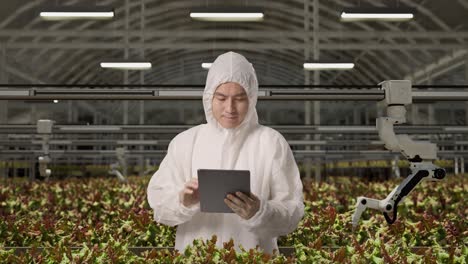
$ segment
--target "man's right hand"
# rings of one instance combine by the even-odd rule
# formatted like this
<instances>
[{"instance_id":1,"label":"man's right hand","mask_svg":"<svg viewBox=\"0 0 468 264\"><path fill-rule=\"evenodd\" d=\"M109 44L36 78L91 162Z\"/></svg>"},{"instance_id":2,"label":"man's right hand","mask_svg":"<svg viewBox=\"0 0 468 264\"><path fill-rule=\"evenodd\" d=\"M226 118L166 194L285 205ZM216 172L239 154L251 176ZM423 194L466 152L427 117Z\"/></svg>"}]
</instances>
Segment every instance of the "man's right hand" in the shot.
<instances>
[{"instance_id":1,"label":"man's right hand","mask_svg":"<svg viewBox=\"0 0 468 264\"><path fill-rule=\"evenodd\" d=\"M198 181L198 179L194 178L193 178L188 182L186 182L183 190L179 192L180 202L186 207L190 207L198 203L199 203Z\"/></svg>"}]
</instances>

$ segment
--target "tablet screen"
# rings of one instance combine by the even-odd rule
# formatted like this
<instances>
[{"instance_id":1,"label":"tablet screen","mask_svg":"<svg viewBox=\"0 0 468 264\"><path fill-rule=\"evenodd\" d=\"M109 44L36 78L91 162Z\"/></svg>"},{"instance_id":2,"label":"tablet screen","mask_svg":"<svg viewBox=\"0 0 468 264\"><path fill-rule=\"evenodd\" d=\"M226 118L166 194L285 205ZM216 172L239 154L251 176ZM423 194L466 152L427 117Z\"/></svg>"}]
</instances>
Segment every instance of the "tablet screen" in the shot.
<instances>
[{"instance_id":1,"label":"tablet screen","mask_svg":"<svg viewBox=\"0 0 468 264\"><path fill-rule=\"evenodd\" d=\"M234 213L224 202L224 198L230 193L234 193L238 191L248 194L250 193L250 171L246 170L224 170L198 169L198 178L200 202L200 206L201 212L224 213Z\"/></svg>"}]
</instances>

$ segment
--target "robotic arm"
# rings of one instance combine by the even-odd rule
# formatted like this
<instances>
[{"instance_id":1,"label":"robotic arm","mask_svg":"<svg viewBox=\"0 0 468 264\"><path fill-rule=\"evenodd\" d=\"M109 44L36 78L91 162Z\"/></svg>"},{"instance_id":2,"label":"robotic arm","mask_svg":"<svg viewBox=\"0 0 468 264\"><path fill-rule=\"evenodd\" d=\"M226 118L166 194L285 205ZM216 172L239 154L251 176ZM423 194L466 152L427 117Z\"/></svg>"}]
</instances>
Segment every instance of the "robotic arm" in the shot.
<instances>
[{"instance_id":1,"label":"robotic arm","mask_svg":"<svg viewBox=\"0 0 468 264\"><path fill-rule=\"evenodd\" d=\"M434 165L432 161L436 159L437 147L435 144L428 142L419 142L411 140L407 135L396 135L393 128L393 124L400 124L406 122L406 112L405 105L411 104L412 100L411 95L411 81L401 80L403 81L386 81L382 83L382 87L385 91L385 102L387 105L387 117L381 117L377 118L376 123L380 138L384 141L385 147L391 151L400 151L410 162L411 174L384 199L380 200L364 197L357 197L356 210L352 217L352 224L354 229L357 225L359 220L366 208L370 208L378 210L382 212L388 224L395 223L397 216L397 207L416 186L419 183L423 181L439 181L445 177L445 170Z\"/></svg>"},{"instance_id":2,"label":"robotic arm","mask_svg":"<svg viewBox=\"0 0 468 264\"><path fill-rule=\"evenodd\" d=\"M42 149L44 153L44 155L38 157L39 167L39 172L41 177L43 177L47 180L48 180L50 175L51 175L51 169L48 168L48 164L52 161L49 155L49 143L50 137L52 133L53 121L51 120L38 120L37 123L37 132L42 138Z\"/></svg>"},{"instance_id":3,"label":"robotic arm","mask_svg":"<svg viewBox=\"0 0 468 264\"><path fill-rule=\"evenodd\" d=\"M116 148L116 150L117 162L110 165L110 168L109 173L116 176L121 182L127 182L126 174L127 166L125 158L125 149L123 148ZM124 173L122 174L119 170L119 168L122 168Z\"/></svg>"}]
</instances>

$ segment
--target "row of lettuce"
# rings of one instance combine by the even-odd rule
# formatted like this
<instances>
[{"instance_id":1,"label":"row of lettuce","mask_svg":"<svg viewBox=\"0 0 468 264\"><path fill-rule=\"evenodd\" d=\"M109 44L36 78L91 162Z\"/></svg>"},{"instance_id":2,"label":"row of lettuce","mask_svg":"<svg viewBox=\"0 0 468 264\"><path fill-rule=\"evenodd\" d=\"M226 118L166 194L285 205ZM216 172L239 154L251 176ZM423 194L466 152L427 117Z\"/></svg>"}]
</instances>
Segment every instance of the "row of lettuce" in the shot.
<instances>
[{"instance_id":1,"label":"row of lettuce","mask_svg":"<svg viewBox=\"0 0 468 264\"><path fill-rule=\"evenodd\" d=\"M33 182L22 179L5 179L0 184L0 262L59 262L63 261L86 262L102 259L107 259L117 263L142 262L148 261L166 263L222 262L257 263L265 262L276 263L346 262L385 263L421 262L426 263L436 262L461 263L466 262L468 250L466 175L445 177L444 181L423 183L415 189L399 207L399 221L389 226L379 212L367 210L358 226L354 231L350 223L357 196L364 196L382 199L398 184L398 180L382 182L365 182L352 178L330 178L328 183L304 183L304 195L306 207L305 216L295 232L279 239L280 247L293 247L294 254L288 256L281 254L271 256L258 250L235 252L231 244L227 243L222 249L214 246L215 237L207 241L195 241L193 246L182 252L160 248L173 247L175 239L175 228L161 225L153 221L152 212L146 200L146 188L149 177L131 177L128 183L123 184L112 178L69 179L65 181ZM140 254L132 253L131 247L151 247ZM18 247L30 247L24 251L18 251Z\"/></svg>"}]
</instances>

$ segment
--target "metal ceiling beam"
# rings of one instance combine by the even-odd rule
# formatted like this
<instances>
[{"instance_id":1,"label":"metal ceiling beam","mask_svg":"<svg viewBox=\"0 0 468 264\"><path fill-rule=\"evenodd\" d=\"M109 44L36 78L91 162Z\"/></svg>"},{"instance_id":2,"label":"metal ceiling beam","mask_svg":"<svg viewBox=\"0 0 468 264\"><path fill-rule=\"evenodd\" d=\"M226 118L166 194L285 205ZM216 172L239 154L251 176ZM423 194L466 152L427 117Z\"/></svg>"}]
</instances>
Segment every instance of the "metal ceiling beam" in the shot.
<instances>
[{"instance_id":1,"label":"metal ceiling beam","mask_svg":"<svg viewBox=\"0 0 468 264\"><path fill-rule=\"evenodd\" d=\"M174 40L177 38L175 37L170 37L172 38L168 38ZM175 5L178 5L176 2ZM60 52L64 52L62 51L57 51ZM166 40L165 40L166 42L168 41ZM171 40L170 42L172 42ZM179 7L180 7L180 6L179 5ZM137 36L138 38L138 35Z\"/></svg>"},{"instance_id":2,"label":"metal ceiling beam","mask_svg":"<svg viewBox=\"0 0 468 264\"><path fill-rule=\"evenodd\" d=\"M35 16L21 29L27 30L33 28L39 23L44 23L44 22L39 16ZM69 23L73 23L73 21L67 20L64 21L54 21L57 23L53 23L46 29L53 31L61 28L62 25ZM85 29L91 25L95 22L95 20L92 20L88 21L83 21L77 25L75 25L74 30L81 30ZM34 61L43 54L44 54L48 51L46 50L42 50L36 53L32 60ZM65 5L69 4L73 5L77 3L79 0L71 0L66 3L61 3ZM20 56L28 50L20 50L16 56ZM64 37L58 37L57 36L56 41L60 41L64 40ZM30 41L32 42L36 42L39 40L37 37ZM17 38L13 38L9 41L15 41L16 39ZM41 5L39 5L35 8L41 8ZM38 11L32 11L35 13Z\"/></svg>"},{"instance_id":3,"label":"metal ceiling beam","mask_svg":"<svg viewBox=\"0 0 468 264\"><path fill-rule=\"evenodd\" d=\"M96 54L96 52L92 53L84 53L78 50L73 54L68 53L70 52L62 52L62 57L67 56L67 62L60 63L61 67L54 67L57 63L57 61L50 61L45 67L46 73L54 80L70 83L75 83L81 80L82 75L86 72L89 71L89 67L93 66L95 70L94 73L100 70L98 58L101 54L101 60L112 58L116 58L114 54L121 51L114 51L109 54L109 52L105 53L102 51ZM63 68L68 69L64 74ZM104 53L105 54L110 57L104 57ZM76 63L78 61L81 63Z\"/></svg>"},{"instance_id":4,"label":"metal ceiling beam","mask_svg":"<svg viewBox=\"0 0 468 264\"><path fill-rule=\"evenodd\" d=\"M67 54L63 54L63 50L58 50L60 51L53 51L55 55L56 54L62 53L65 57L66 55ZM185 8L187 7L185 6L181 6L180 3L175 3L176 6L180 8L184 7ZM65 60L63 61L74 61L71 58L67 57L63 59ZM120 26L114 23L113 22L113 27L120 27ZM37 38L36 38L32 41L35 42L39 39ZM64 25L66 23L60 23L60 25ZM138 15L136 16L131 16L134 17L139 17ZM80 29L82 29L84 28L80 26ZM159 19L162 16L158 16ZM172 38L170 39L174 39L176 38ZM166 43L168 43L167 41L166 39ZM79 30L78 30L78 31L82 32ZM174 5L173 7L175 7ZM157 41L159 41L158 39Z\"/></svg>"},{"instance_id":5,"label":"metal ceiling beam","mask_svg":"<svg viewBox=\"0 0 468 264\"><path fill-rule=\"evenodd\" d=\"M399 24L398 22L395 26L394 23L376 22L378 25L388 29L394 32L396 32L400 30L398 26ZM372 50L363 50L359 55L355 56L355 62L358 62L360 59L365 61L366 55L371 54ZM400 50L399 52L403 53L406 56L412 60L413 62L416 61L416 64L419 64L415 58L418 58L415 56L407 50ZM398 43L392 39L386 39L386 35L382 35L376 38L376 42L382 43L383 39L392 44ZM424 33L424 29L415 20L411 23L420 30ZM383 61L378 57L373 56L374 65ZM368 27L367 25L362 23L357 23L362 26L365 27L366 31L373 31L373 29ZM331 81L334 81L340 77L344 73L337 73ZM414 39L408 39L409 44L416 44ZM430 56L429 52L425 50L421 51L427 56ZM386 79L389 77L385 77L385 74L380 74L381 79ZM374 1L370 1L370 5L379 4ZM360 70L367 67L359 67ZM391 57L390 61L396 60ZM375 69L380 67L373 67L369 67ZM384 53L389 51L381 51ZM342 1L340 2L344 5Z\"/></svg>"},{"instance_id":6,"label":"metal ceiling beam","mask_svg":"<svg viewBox=\"0 0 468 264\"><path fill-rule=\"evenodd\" d=\"M329 159L351 157L366 157L370 159L374 159L377 157L394 157L401 154L383 150L363 150L357 151L335 150L292 150L294 156L299 158L306 157L324 157L326 154ZM53 158L64 157L115 157L116 153L115 150L50 150L49 153ZM15 157L21 158L27 155L39 155L43 154L43 150L6 150L1 152L0 153L0 157L6 157L10 158ZM162 156L166 155L166 150L125 150L125 156L141 156L141 155L154 157L155 156ZM442 151L444 150L436 152L439 157L468 156L468 151Z\"/></svg>"},{"instance_id":7,"label":"metal ceiling beam","mask_svg":"<svg viewBox=\"0 0 468 264\"><path fill-rule=\"evenodd\" d=\"M168 28L172 28L176 27L181 28L180 25L187 21L187 10L194 6L198 6L198 4L190 1L191 2L170 1L172 2L167 2L149 9L151 11L145 12L145 16L148 16L148 21L151 21L155 23L148 22L149 26L157 25L157 27ZM273 9L294 11L295 9L290 5L283 3L268 3L268 6ZM73 22L67 21L59 21L53 24L49 29L55 30L67 26ZM78 26L77 30L80 31L89 27L93 27L94 25L103 22L93 21L89 21L82 23ZM129 18L131 24L137 24L141 20L139 12L135 14L131 14ZM28 29L37 24L43 22L37 17L35 17L26 25L24 29ZM124 20L118 20L118 19L111 22L112 28L124 28ZM267 25L273 28L281 28L276 21L269 21L268 24L262 23L263 26ZM114 10L118 13L124 13L124 7L119 6ZM130 3L130 7L138 7L140 3L134 4L136 1ZM40 42L40 37L36 37L30 42ZM286 16L291 19L294 19L295 15ZM152 41L160 41L158 38ZM168 23L174 24L170 27ZM26 50L22 50L21 49L20 54ZM69 1L73 3L78 1ZM251 25L255 28L257 25ZM63 37L58 37L59 39L63 39ZM14 36L11 41L15 40ZM44 50L38 53L40 54L44 51ZM168 9L172 12L167 12Z\"/></svg>"},{"instance_id":8,"label":"metal ceiling beam","mask_svg":"<svg viewBox=\"0 0 468 264\"><path fill-rule=\"evenodd\" d=\"M24 72L15 68L7 63L6 63L2 66L4 66L6 71L9 73L21 78L32 83L42 84L46 83L45 82L32 76L32 74L30 73ZM92 112L96 111L96 108L92 105L85 101L79 101L78 104L79 106ZM104 116L109 117L107 114L103 114Z\"/></svg>"},{"instance_id":9,"label":"metal ceiling beam","mask_svg":"<svg viewBox=\"0 0 468 264\"><path fill-rule=\"evenodd\" d=\"M458 3L463 6L467 11L468 9L468 1L464 0L458 0Z\"/></svg>"},{"instance_id":10,"label":"metal ceiling beam","mask_svg":"<svg viewBox=\"0 0 468 264\"><path fill-rule=\"evenodd\" d=\"M44 82L35 77L34 76L29 70L23 68L21 69L16 66L22 66L20 62L15 58L10 57L12 56L6 55L9 54L5 52L5 55L3 59L4 60L3 69L0 69L5 71L8 73L20 78L21 79L27 82L43 84ZM5 50L2 44L1 46L3 52ZM17 65L11 65L13 64L11 63L15 64Z\"/></svg>"},{"instance_id":11,"label":"metal ceiling beam","mask_svg":"<svg viewBox=\"0 0 468 264\"><path fill-rule=\"evenodd\" d=\"M168 28L180 27L179 25L187 21L188 9L194 6L198 6L198 4L193 2L185 2L171 1L150 9L145 15L149 17L147 20L152 21L159 27ZM281 10L294 10L291 6L283 3L267 3L270 8ZM67 21L59 21L48 29L55 29L62 28L73 22ZM78 31L102 22L92 21L88 21L80 24ZM111 23L112 28L124 28L124 20L113 20ZM38 17L34 17L27 25L24 29L29 29L30 27L42 22ZM133 14L129 17L131 24L137 24L140 20L140 14ZM270 21L267 23L262 23L262 27L266 25L275 28L279 28L277 21ZM119 6L114 10L118 13L123 13L125 7ZM129 5L132 7L138 7L139 3L135 4L135 1ZM30 42L40 42L40 38L36 37ZM172 15L169 20L166 16L169 13ZM175 25L170 26L166 23L171 23ZM296 16L292 15L288 18L293 18ZM149 26L154 25L149 22L148 21ZM152 41L160 41L158 38ZM166 10L171 10L170 13ZM21 50L20 53L25 51ZM165 10L162 13L161 10ZM256 25L252 26L256 28Z\"/></svg>"},{"instance_id":12,"label":"metal ceiling beam","mask_svg":"<svg viewBox=\"0 0 468 264\"><path fill-rule=\"evenodd\" d=\"M130 38L140 38L142 35L145 39L150 38L189 38L193 39L208 38L218 38L228 32L230 37L237 39L247 38L250 39L258 39L273 38L278 40L296 38L302 38L308 35L312 38L312 33L304 31L300 29L294 30L245 30L233 29L228 31L224 30L209 29L205 30L154 30L141 32L137 30L128 32ZM322 31L318 31L318 37L322 40L327 40L331 38L337 38L341 41L347 38L358 39L377 39L382 38L387 39L400 38L420 40L429 39L447 39L468 38L468 31L397 31L393 30L379 31L362 31L358 30L348 31ZM8 38L33 37L63 37L86 38L109 38L113 39L125 37L125 30L79 30L75 31L59 29L57 30L43 30L39 29L31 30L23 30L0 29L0 37L6 38L8 42Z\"/></svg>"},{"instance_id":13,"label":"metal ceiling beam","mask_svg":"<svg viewBox=\"0 0 468 264\"><path fill-rule=\"evenodd\" d=\"M458 50L451 53L443 57L432 63L427 65L420 69L416 70L416 71L405 76L404 79L412 79L413 82L421 83L430 78L433 78L445 73L450 70L460 67L464 65L466 61L466 57L468 54L468 50L464 49L465 50Z\"/></svg>"},{"instance_id":14,"label":"metal ceiling beam","mask_svg":"<svg viewBox=\"0 0 468 264\"><path fill-rule=\"evenodd\" d=\"M451 28L435 14L430 10L420 3L416 3L415 1L411 0L400 0L404 3L409 7L417 9L419 14L424 15L436 25L442 29L446 31L452 30L451 29Z\"/></svg>"},{"instance_id":15,"label":"metal ceiling beam","mask_svg":"<svg viewBox=\"0 0 468 264\"><path fill-rule=\"evenodd\" d=\"M54 139L49 141L49 145L63 145L86 146L93 145L106 146L118 146L122 145L137 146L167 146L170 142L170 140L108 140L105 139L101 140L80 140ZM367 146L371 145L376 146L383 146L385 142L378 140L287 140L288 144L292 146L305 146L309 145L320 146L336 146L340 147L355 146ZM0 145L16 147L21 145L21 147L35 145L43 145L43 140L11 140L0 140ZM436 144L439 146L468 146L468 141L442 140L431 140L431 142Z\"/></svg>"},{"instance_id":16,"label":"metal ceiling beam","mask_svg":"<svg viewBox=\"0 0 468 264\"><path fill-rule=\"evenodd\" d=\"M343 31L320 31L319 38L325 38L329 37L338 38L342 41L346 38L378 38L384 35L386 40L388 36L403 38L411 40L414 38L424 38L424 40L435 38L450 38L455 39L468 34L468 32L452 32L449 28L445 28L448 32L443 31L421 32L402 32L390 30L391 31ZM122 21L114 21L112 25L117 30L112 30L104 33L100 30L87 30L85 29L97 22L88 22L81 25L79 32L86 34L91 33L90 37L95 36L100 37L104 35L109 35L109 37L123 38L125 35L125 30L120 30ZM284 31L271 31L255 30L251 32L248 30L240 30L234 32L240 32L240 36L245 33L247 37L252 38L259 36L265 32L277 38L282 36L299 35L297 38L302 38L304 33L299 28L299 31L292 30ZM167 39L186 38L196 38L203 37L205 30L200 30L174 31L165 30L167 31L156 31L155 33L149 32L149 34L157 34L162 33ZM47 34L64 33L64 36L54 35L60 38L69 37L73 32L61 29L71 23L67 22L60 22L53 25L53 31L48 32L43 30L39 32ZM191 3L187 7L187 3L176 2L172 3L163 4L163 8L174 10L178 14L183 12L180 10L189 8ZM151 16L147 20L154 24L158 22L154 17L155 14L160 14L161 12L155 8L151 8L147 15ZM142 33L138 31L134 31L129 34L138 39ZM280 7L285 6L285 4L275 4L271 7L274 12ZM321 19L326 24L334 23L339 24L332 19ZM302 12L299 8L289 8L292 14ZM210 31L206 34L210 34L214 37L219 36L212 33L220 34L225 32ZM139 14L131 15L131 20L139 20ZM34 30L27 30L28 36L33 36ZM174 20L174 22L180 23L181 19ZM151 35L148 36L144 33L145 38L151 38ZM293 19L287 22L293 25ZM4 31L7 33L15 33L13 35L18 33ZM32 24L37 23L37 18ZM303 3L300 1L294 1L297 3ZM156 19L162 19L160 15ZM157 38L161 35L153 35ZM53 52L62 52L63 48L59 51ZM322 4L321 7L327 7ZM387 25L390 23L381 23ZM156 40L148 40L151 42ZM88 26L83 26L85 24Z\"/></svg>"},{"instance_id":17,"label":"metal ceiling beam","mask_svg":"<svg viewBox=\"0 0 468 264\"><path fill-rule=\"evenodd\" d=\"M363 31L357 32L324 31L320 32L320 38L328 38L332 37L341 38L352 37L365 38L378 38L385 34L386 37L423 38L429 37L442 38L458 38L468 36L468 32L453 32L449 31L417 32L380 32L382 31L367 32ZM73 31L66 30L48 31L43 30L39 31L33 30L16 31L12 30L0 30L0 36L12 37L19 36L29 36L33 37L48 36L75 36ZM169 30L164 31L147 32L143 33L145 38L156 37L199 37L204 36L205 31L190 30L181 32ZM300 31L279 31L280 35L274 31L267 33L269 36L262 35L262 32L249 32L237 31L238 33L234 33L236 37L241 37L245 36L249 38L256 37L269 37L276 38L280 36L288 36L300 38L305 34ZM109 31L105 30L88 30L80 31L80 36L89 37L125 37L125 30L114 29ZM162 7L171 8L189 8L188 4L174 3L170 5L165 5ZM226 32L222 31L208 33L214 38ZM132 32L129 36L139 37L141 32ZM156 9L156 13L149 11L147 15L157 15L161 12ZM116 28L122 26L118 23L113 22L113 27ZM60 22L58 27L67 25L67 22ZM139 18L138 14L131 17L134 21ZM299 13L299 10L295 13ZM276 6L281 7L281 5ZM38 21L33 22L37 23Z\"/></svg>"},{"instance_id":18,"label":"metal ceiling beam","mask_svg":"<svg viewBox=\"0 0 468 264\"><path fill-rule=\"evenodd\" d=\"M31 61L41 61L41 62L45 61L51 63L57 63L57 61L64 61L68 59L70 60L69 54L64 50L58 50L60 51L55 50L51 51L47 49L43 49L34 54ZM84 30L97 21L90 20L92 21L86 21L76 26L75 30L78 31ZM48 30L54 31L59 30L61 26L71 21L57 21L59 22L54 24L50 26ZM16 56L20 56L28 50L24 49L17 52ZM55 41L65 41L66 37L58 36ZM40 39L36 36L31 42L35 42ZM47 65L43 68L46 70L50 69L50 65ZM33 22L38 22L35 20L30 24L36 24ZM46 56L46 60L40 58ZM56 60L50 59L52 57L56 58ZM69 72L73 72L70 69ZM81 52L76 52L79 53Z\"/></svg>"},{"instance_id":19,"label":"metal ceiling beam","mask_svg":"<svg viewBox=\"0 0 468 264\"><path fill-rule=\"evenodd\" d=\"M170 6L172 8L179 8L185 7L179 4L181 3L171 3ZM336 36L343 37L344 34L345 36L347 32L330 32ZM172 38L174 38L174 32L172 31L165 31L165 35L166 34ZM135 37L139 37L141 36L141 32L135 32ZM99 31L95 31L91 30L91 31L86 30L82 32L90 32L99 33ZM382 34L379 32L371 32L376 36L374 37L378 37L378 34ZM119 34L123 31L121 30L114 30L113 33L117 32L121 32ZM201 32L194 32L197 33L197 36L202 36L199 33ZM276 35L275 37L278 37L277 33L273 32L270 32ZM367 35L370 32L360 32ZM323 36L327 34L327 32L323 32ZM62 26L67 24L65 23L61 23ZM396 33L400 34L403 32L393 32ZM354 37L357 35L355 34L352 36ZM183 35L179 37L185 37ZM119 27L118 25L114 27ZM302 35L302 32L298 32L301 33ZM177 34L176 37L178 37ZM354 32L349 32L352 33ZM450 32L453 33L455 32Z\"/></svg>"},{"instance_id":20,"label":"metal ceiling beam","mask_svg":"<svg viewBox=\"0 0 468 264\"><path fill-rule=\"evenodd\" d=\"M423 61L424 57L428 58L432 58L434 54L433 53L423 49L424 50L413 50L410 52L407 50L400 50L396 53L401 53L405 56L415 65L421 65L421 61ZM389 58L385 59L381 57L373 56L373 60L377 62L383 61L387 62L393 62L394 65L400 65L399 69L405 73L409 72L411 65L407 65L408 63L402 63L401 56L398 56L393 52L382 50L381 53L388 53L390 54ZM375 22L380 26L385 27L392 31L401 31L400 23L384 22ZM415 20L411 22L412 27L416 29L412 31L421 32L427 32L424 26L420 24L419 20ZM368 0L368 5L376 5L385 6L385 4L370 0ZM432 44L439 44L441 43L431 38L430 38L425 42L429 42ZM356 58L359 58L368 53L373 53L373 51L365 50ZM397 43L392 39L386 39L386 34L381 36L383 37L377 39L381 40L385 39L390 42ZM408 42L415 45L417 44L414 39L407 38ZM347 2L341 1L341 4L344 5L348 4ZM365 27L366 31L374 31L366 27ZM448 28L443 28L448 32L452 30ZM341 74L340 72L334 79L337 79ZM401 78L401 74L399 74L397 79ZM356 23L359 25L364 26L362 23ZM423 3L419 3L419 5L423 6ZM382 76L383 80L387 78Z\"/></svg>"},{"instance_id":21,"label":"metal ceiling beam","mask_svg":"<svg viewBox=\"0 0 468 264\"><path fill-rule=\"evenodd\" d=\"M328 43L322 46L321 50L434 50L449 51L467 48L465 44L420 44L416 45L412 44L385 44L387 43L377 44L374 42L360 43L332 44ZM108 50L115 49L121 49L125 48L125 44L116 42L100 42L90 41L88 42L80 41L78 42L40 42L34 43L26 42L4 43L6 50L29 49L56 49L60 50L65 49ZM297 43L260 43L238 42L219 42L217 41L215 45L217 49L235 49L258 50L303 50L303 44ZM210 43L156 43L152 43L146 42L144 43L130 43L128 48L135 49L145 49L150 50L163 49L210 50Z\"/></svg>"},{"instance_id":22,"label":"metal ceiling beam","mask_svg":"<svg viewBox=\"0 0 468 264\"><path fill-rule=\"evenodd\" d=\"M156 11L156 13L148 12L148 14L152 15L156 15L161 13L160 9L165 10L170 10L168 9L175 10L179 10L185 8L185 9L190 8L190 4L192 4L193 3L175 2L168 2L168 3L158 6L158 9L154 8L149 9L151 10L152 9ZM287 6L288 7L294 11L294 12L291 13L295 13L299 14L299 10L286 5L287 4L272 4L275 10L278 9L280 10ZM23 11L29 11L26 9L31 9L35 7L35 5L30 3L29 8L23 8ZM11 16L10 20L14 18L16 16ZM21 14L21 12L17 14L17 15ZM37 21L39 19L36 19L36 23ZM134 20L136 19L138 18L134 18ZM116 9L120 10L119 8Z\"/></svg>"},{"instance_id":23,"label":"metal ceiling beam","mask_svg":"<svg viewBox=\"0 0 468 264\"><path fill-rule=\"evenodd\" d=\"M21 79L29 82L34 83L38 81L37 79L33 77L29 74L15 68L7 64L6 64L2 66L5 68L3 69L1 69L8 73L20 78Z\"/></svg>"},{"instance_id":24,"label":"metal ceiling beam","mask_svg":"<svg viewBox=\"0 0 468 264\"><path fill-rule=\"evenodd\" d=\"M2 21L0 23L0 28L2 28L6 26L10 23L12 22L19 17L25 12L35 7L38 3L38 1L29 1L22 5L7 17Z\"/></svg>"},{"instance_id":25,"label":"metal ceiling beam","mask_svg":"<svg viewBox=\"0 0 468 264\"><path fill-rule=\"evenodd\" d=\"M65 89L39 89L31 88L29 89L0 89L0 100L201 100L203 90L185 90L135 89L77 89L73 88ZM337 89L317 90L287 89L275 89L271 90L259 90L259 100L289 100L338 101L380 101L384 99L384 91L375 89L373 90L358 90L360 89L348 90ZM468 101L468 91L450 90L441 90L437 91L432 90L428 91L412 91L412 97L414 102L453 101Z\"/></svg>"},{"instance_id":26,"label":"metal ceiling beam","mask_svg":"<svg viewBox=\"0 0 468 264\"><path fill-rule=\"evenodd\" d=\"M53 134L94 134L98 133L121 134L176 134L192 127L191 125L54 125ZM273 125L272 128L284 134L302 134L307 133L330 134L377 134L377 130L375 126L325 126L303 125L291 125L279 126ZM400 134L468 134L468 127L464 126L395 126L395 133ZM37 134L36 125L0 125L0 133L5 134Z\"/></svg>"},{"instance_id":27,"label":"metal ceiling beam","mask_svg":"<svg viewBox=\"0 0 468 264\"><path fill-rule=\"evenodd\" d=\"M183 76L202 73L206 74L207 71L202 69L200 64L205 60L210 59L214 60L213 51L195 51L185 50L181 51L177 50L169 50L163 52L159 51L147 52L145 54L147 59L156 58L166 58L162 61L156 59L153 61L157 62L151 71L144 72L146 76L150 75L155 75L159 76L151 83L163 83L161 76L165 76L171 79L180 78L180 73L179 69L183 67L184 72ZM261 52L252 53L239 51L255 63L255 67L258 73L262 72L262 63L266 65L270 62L265 59L273 59L276 61L280 61L284 64L278 65L272 65L273 75L281 76L286 83L293 77L298 77L288 71L296 66L298 70L302 70L302 65L298 64L294 65L294 62L301 61L303 58L288 56L283 53L276 53L271 55ZM86 66L81 66L79 71L71 71L63 76L56 76L60 79L64 82L71 83L81 82L85 75L89 72L95 73L96 79L101 78L99 72L110 74L113 72L97 69L96 70L98 58L93 56L93 53L81 54L80 60L81 64L75 64L76 60L71 60L63 65L66 69L76 67L82 64ZM119 51L115 50L114 55ZM184 63L180 63L182 59Z\"/></svg>"}]
</instances>

